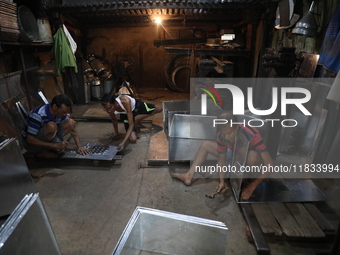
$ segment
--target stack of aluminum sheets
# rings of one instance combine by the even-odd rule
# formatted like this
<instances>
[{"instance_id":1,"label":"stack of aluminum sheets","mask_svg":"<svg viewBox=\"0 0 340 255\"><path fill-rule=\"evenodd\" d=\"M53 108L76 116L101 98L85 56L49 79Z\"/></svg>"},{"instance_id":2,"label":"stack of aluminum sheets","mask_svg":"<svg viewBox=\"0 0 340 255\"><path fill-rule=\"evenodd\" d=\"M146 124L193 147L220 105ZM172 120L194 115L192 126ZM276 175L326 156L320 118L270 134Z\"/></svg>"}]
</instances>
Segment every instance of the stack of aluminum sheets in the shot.
<instances>
[{"instance_id":1,"label":"stack of aluminum sheets","mask_svg":"<svg viewBox=\"0 0 340 255\"><path fill-rule=\"evenodd\" d=\"M57 255L61 254L53 232L41 201L38 194L30 194L25 196L19 204L0 228L0 255L16 254L35 255L40 254Z\"/></svg>"},{"instance_id":2,"label":"stack of aluminum sheets","mask_svg":"<svg viewBox=\"0 0 340 255\"><path fill-rule=\"evenodd\" d=\"M0 17L1 15L0 24L0 40L7 41L18 41L20 33L17 20L17 4L4 0L0 0Z\"/></svg>"},{"instance_id":3,"label":"stack of aluminum sheets","mask_svg":"<svg viewBox=\"0 0 340 255\"><path fill-rule=\"evenodd\" d=\"M117 244L112 255L124 255L155 254L166 254L177 255L181 254L190 255L205 255L209 254L220 255L224 255L226 250L227 228L224 223L207 219L180 214L141 207L137 207L130 219Z\"/></svg>"},{"instance_id":4,"label":"stack of aluminum sheets","mask_svg":"<svg viewBox=\"0 0 340 255\"><path fill-rule=\"evenodd\" d=\"M0 216L5 216L11 214L18 204L25 196L27 194L34 193L36 192L36 188L30 174L24 158L22 154L20 146L18 140L11 138L12 139L7 139L0 143L0 178L1 182L0 189Z\"/></svg>"}]
</instances>

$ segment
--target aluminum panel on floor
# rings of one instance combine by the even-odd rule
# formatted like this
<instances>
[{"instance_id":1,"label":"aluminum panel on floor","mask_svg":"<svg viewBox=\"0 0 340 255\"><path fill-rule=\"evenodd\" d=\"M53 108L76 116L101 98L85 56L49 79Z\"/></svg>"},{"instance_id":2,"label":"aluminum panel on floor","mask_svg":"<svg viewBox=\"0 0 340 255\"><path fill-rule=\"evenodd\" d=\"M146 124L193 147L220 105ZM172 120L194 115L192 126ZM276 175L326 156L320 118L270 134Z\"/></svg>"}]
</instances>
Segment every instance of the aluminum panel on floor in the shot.
<instances>
[{"instance_id":1,"label":"aluminum panel on floor","mask_svg":"<svg viewBox=\"0 0 340 255\"><path fill-rule=\"evenodd\" d=\"M142 252L152 252L152 254L179 254L194 255L219 254L224 255L226 250L227 234L227 229L224 223L207 219L180 214L141 207L137 207L125 229L113 252L113 255L138 255Z\"/></svg>"},{"instance_id":2,"label":"aluminum panel on floor","mask_svg":"<svg viewBox=\"0 0 340 255\"><path fill-rule=\"evenodd\" d=\"M65 153L61 158L68 159L82 159L97 160L101 160L110 161L114 158L118 151L117 150L117 146L112 145L108 145L97 143L84 143L83 141L82 145L86 148L90 150L92 152L88 155L82 155L77 153L76 150L72 150Z\"/></svg>"}]
</instances>

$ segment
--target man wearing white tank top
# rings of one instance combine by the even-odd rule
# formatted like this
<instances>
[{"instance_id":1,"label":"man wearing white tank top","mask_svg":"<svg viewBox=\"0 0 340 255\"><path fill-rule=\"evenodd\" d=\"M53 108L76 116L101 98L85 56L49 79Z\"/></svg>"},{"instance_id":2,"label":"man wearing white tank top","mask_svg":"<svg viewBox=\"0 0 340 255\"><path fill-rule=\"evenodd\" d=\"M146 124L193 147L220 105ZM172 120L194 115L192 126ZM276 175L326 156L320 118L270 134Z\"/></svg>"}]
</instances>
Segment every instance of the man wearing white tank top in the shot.
<instances>
[{"instance_id":1,"label":"man wearing white tank top","mask_svg":"<svg viewBox=\"0 0 340 255\"><path fill-rule=\"evenodd\" d=\"M108 112L111 118L114 130L113 137L118 135L118 126L117 121L116 114L120 114L120 118L124 123L126 134L123 141L119 144L117 149L120 150L124 149L125 144L128 139L133 143L136 143L137 138L136 136L135 129L136 125L142 120L146 118L162 111L162 108L153 104L143 102L142 100L132 97L128 95L120 95L116 97L115 95L105 94L101 101L104 111ZM138 120L134 120L137 115L143 115L138 117Z\"/></svg>"}]
</instances>

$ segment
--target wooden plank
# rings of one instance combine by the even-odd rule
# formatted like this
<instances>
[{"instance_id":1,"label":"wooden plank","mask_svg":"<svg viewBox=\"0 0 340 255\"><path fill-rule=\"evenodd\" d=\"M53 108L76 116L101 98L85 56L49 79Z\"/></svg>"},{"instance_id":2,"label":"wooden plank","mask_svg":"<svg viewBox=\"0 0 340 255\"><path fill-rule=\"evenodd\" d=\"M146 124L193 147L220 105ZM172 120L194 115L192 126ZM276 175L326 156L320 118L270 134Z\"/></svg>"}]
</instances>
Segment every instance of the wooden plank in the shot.
<instances>
[{"instance_id":1,"label":"wooden plank","mask_svg":"<svg viewBox=\"0 0 340 255\"><path fill-rule=\"evenodd\" d=\"M291 214L287 207L286 207L284 203L268 203L268 205L271 211L275 217L281 227L283 233L289 237L305 237L304 233L299 225Z\"/></svg>"},{"instance_id":2,"label":"wooden plank","mask_svg":"<svg viewBox=\"0 0 340 255\"><path fill-rule=\"evenodd\" d=\"M83 117L95 118L102 119L106 119L110 120L110 117L108 113L104 111L103 111L102 107L97 107L95 108L89 108L83 115Z\"/></svg>"},{"instance_id":3,"label":"wooden plank","mask_svg":"<svg viewBox=\"0 0 340 255\"><path fill-rule=\"evenodd\" d=\"M331 224L326 218L318 209L314 204L310 203L304 203L304 205L307 210L314 219L319 226L323 231L326 231L335 232L335 230L333 226Z\"/></svg>"},{"instance_id":4,"label":"wooden plank","mask_svg":"<svg viewBox=\"0 0 340 255\"><path fill-rule=\"evenodd\" d=\"M168 141L165 133L162 127L163 127L162 115L161 114L158 114L154 115L152 120L153 128L151 134L148 152L147 157L148 165L163 164L167 164L169 159L168 154Z\"/></svg>"},{"instance_id":5,"label":"wooden plank","mask_svg":"<svg viewBox=\"0 0 340 255\"><path fill-rule=\"evenodd\" d=\"M282 232L281 228L276 220L269 207L266 203L252 203L251 205L253 210L260 225L261 229L264 234L273 234L276 236L282 236Z\"/></svg>"},{"instance_id":6,"label":"wooden plank","mask_svg":"<svg viewBox=\"0 0 340 255\"><path fill-rule=\"evenodd\" d=\"M289 210L297 222L300 226L305 236L309 238L312 237L318 238L325 237L324 233L317 224L313 218L308 212L302 203L286 203L286 206Z\"/></svg>"}]
</instances>

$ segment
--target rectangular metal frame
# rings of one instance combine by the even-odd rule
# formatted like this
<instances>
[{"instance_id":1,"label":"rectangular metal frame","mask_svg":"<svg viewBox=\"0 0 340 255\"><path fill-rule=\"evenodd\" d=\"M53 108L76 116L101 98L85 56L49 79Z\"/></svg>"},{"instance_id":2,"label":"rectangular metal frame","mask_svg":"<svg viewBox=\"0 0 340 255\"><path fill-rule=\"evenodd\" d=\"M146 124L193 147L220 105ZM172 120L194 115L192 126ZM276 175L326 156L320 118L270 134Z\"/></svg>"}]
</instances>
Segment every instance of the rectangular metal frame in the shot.
<instances>
[{"instance_id":1,"label":"rectangular metal frame","mask_svg":"<svg viewBox=\"0 0 340 255\"><path fill-rule=\"evenodd\" d=\"M214 116L202 116L198 115L178 114L174 114L172 118L169 130L168 145L168 156L169 162L187 162L193 160L203 140L215 140L216 136L216 128L213 127L213 119L217 118Z\"/></svg>"},{"instance_id":2,"label":"rectangular metal frame","mask_svg":"<svg viewBox=\"0 0 340 255\"><path fill-rule=\"evenodd\" d=\"M130 219L117 244L112 254L115 255L139 255L141 251L146 251L161 254L184 254L188 255L195 254L195 255L218 254L225 255L227 235L227 229L224 223L207 219L148 208L137 207Z\"/></svg>"}]
</instances>

